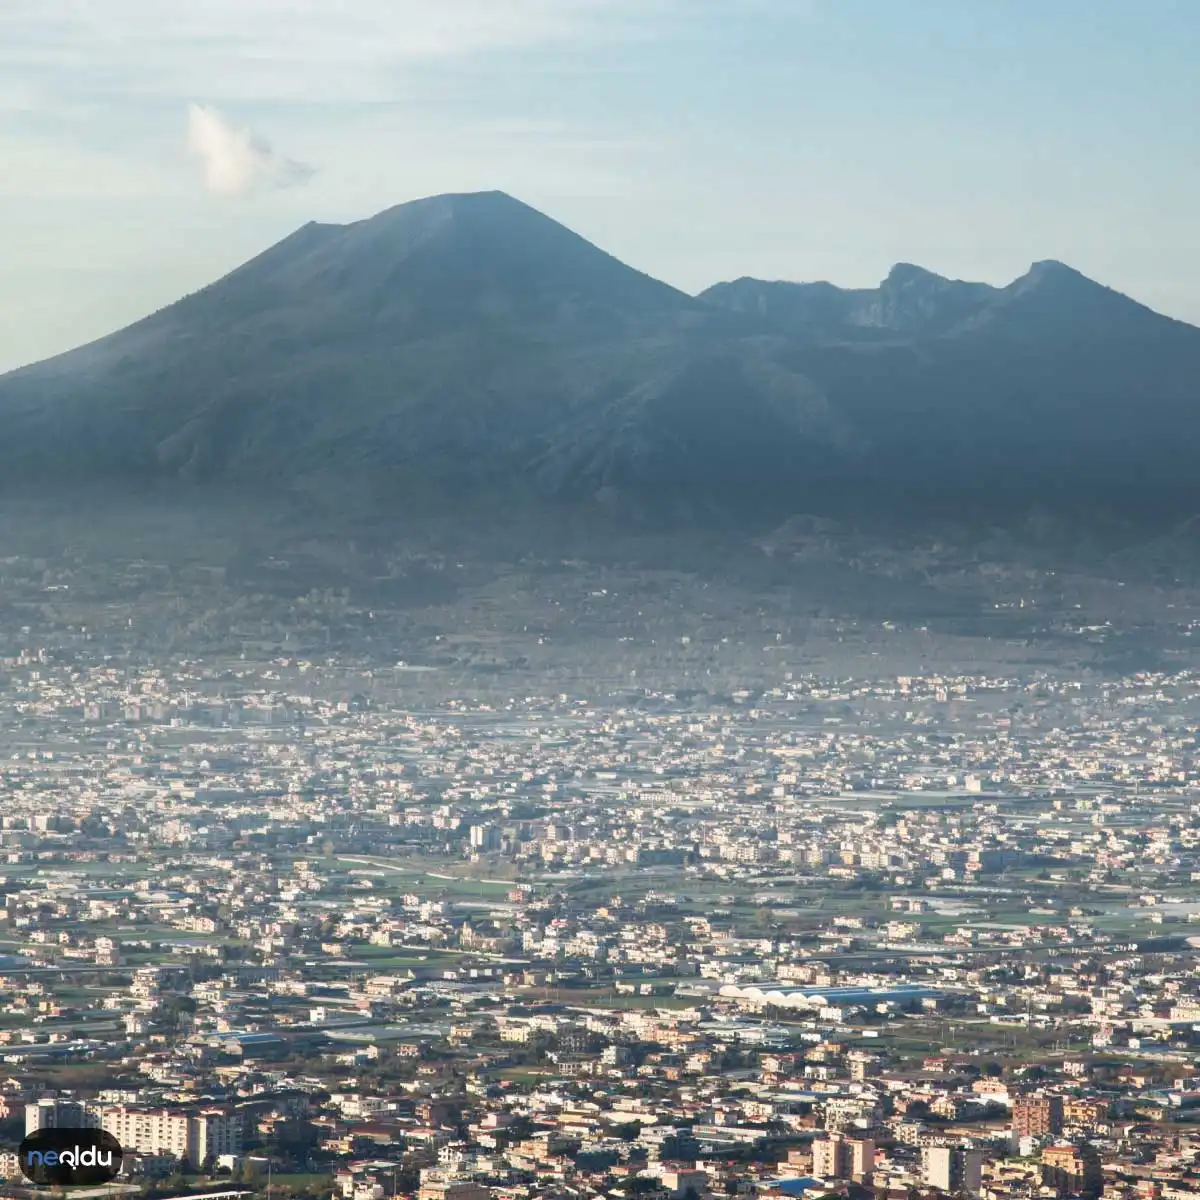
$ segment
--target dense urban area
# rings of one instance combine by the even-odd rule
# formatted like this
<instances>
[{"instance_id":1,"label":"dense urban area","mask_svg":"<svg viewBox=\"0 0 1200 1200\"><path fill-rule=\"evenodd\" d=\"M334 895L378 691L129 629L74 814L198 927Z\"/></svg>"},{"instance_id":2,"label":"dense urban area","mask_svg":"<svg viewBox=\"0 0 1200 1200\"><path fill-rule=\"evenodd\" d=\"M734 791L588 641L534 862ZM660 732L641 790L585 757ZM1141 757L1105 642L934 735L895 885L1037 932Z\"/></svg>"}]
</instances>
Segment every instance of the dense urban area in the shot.
<instances>
[{"instance_id":1,"label":"dense urban area","mask_svg":"<svg viewBox=\"0 0 1200 1200\"><path fill-rule=\"evenodd\" d=\"M894 668L933 627L815 611L786 623L786 603L728 616L715 584L685 606L662 580L629 598L632 575L566 566L539 586L533 576L454 591L437 582L463 563L410 563L402 606L346 588L271 590L287 561L266 558L238 583L226 568L19 550L0 561L4 626L0 657L0 1162L11 1196L30 1196L15 1153L24 1135L47 1128L104 1127L125 1149L120 1179L94 1194L253 1192L261 1195L426 1200L705 1200L709 1197L1081 1196L1159 1200L1200 1191L1200 928L1200 676L1179 657L1155 670L1069 669L1060 641L1094 650L1124 631L1062 599L1044 624L1060 642L1039 667L1033 642L976 637L992 658L976 669ZM1046 575L996 574L999 614L1038 608ZM1182 646L1194 619L1180 605L1170 637ZM835 643L845 647L846 672L819 665ZM571 630L591 638L592 684ZM559 645L561 672L537 663Z\"/></svg>"}]
</instances>

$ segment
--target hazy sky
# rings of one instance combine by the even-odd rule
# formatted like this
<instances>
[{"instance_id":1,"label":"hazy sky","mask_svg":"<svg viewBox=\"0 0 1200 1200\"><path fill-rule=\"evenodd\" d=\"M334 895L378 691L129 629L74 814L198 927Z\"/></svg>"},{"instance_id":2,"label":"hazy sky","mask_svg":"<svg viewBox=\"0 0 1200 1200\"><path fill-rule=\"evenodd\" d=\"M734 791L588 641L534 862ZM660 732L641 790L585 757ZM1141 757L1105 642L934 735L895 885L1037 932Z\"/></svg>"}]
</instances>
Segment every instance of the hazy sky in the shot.
<instances>
[{"instance_id":1,"label":"hazy sky","mask_svg":"<svg viewBox=\"0 0 1200 1200\"><path fill-rule=\"evenodd\" d=\"M915 261L948 275L1005 283L1040 258L1059 258L1163 311L1200 323L1198 0L0 0L0 369L37 358L116 328L208 282L309 219L348 221L432 192L501 188L543 209L625 260L690 291L740 274L873 285L896 260Z\"/></svg>"}]
</instances>

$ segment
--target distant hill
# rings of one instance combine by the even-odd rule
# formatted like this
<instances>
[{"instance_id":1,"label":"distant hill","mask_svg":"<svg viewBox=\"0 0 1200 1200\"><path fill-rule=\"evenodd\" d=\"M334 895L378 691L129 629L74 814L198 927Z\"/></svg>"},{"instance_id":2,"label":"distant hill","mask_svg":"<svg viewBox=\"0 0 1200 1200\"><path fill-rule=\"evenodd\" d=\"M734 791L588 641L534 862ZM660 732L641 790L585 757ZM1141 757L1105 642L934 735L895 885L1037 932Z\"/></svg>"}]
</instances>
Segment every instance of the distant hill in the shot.
<instances>
[{"instance_id":1,"label":"distant hill","mask_svg":"<svg viewBox=\"0 0 1200 1200\"><path fill-rule=\"evenodd\" d=\"M1200 330L1163 317L1055 262L1041 262L1006 288L956 281L901 263L876 290L742 279L690 297L625 265L554 221L501 192L430 197L346 226L310 224L205 289L108 338L0 378L0 468L17 480L179 478L295 487L348 479L386 494L452 494L460 504L519 493L540 502L573 501L698 517L778 516L793 512L1005 510L1050 505L1084 513L1093 505L1156 519L1199 511L1194 465L1200 441Z\"/></svg>"}]
</instances>

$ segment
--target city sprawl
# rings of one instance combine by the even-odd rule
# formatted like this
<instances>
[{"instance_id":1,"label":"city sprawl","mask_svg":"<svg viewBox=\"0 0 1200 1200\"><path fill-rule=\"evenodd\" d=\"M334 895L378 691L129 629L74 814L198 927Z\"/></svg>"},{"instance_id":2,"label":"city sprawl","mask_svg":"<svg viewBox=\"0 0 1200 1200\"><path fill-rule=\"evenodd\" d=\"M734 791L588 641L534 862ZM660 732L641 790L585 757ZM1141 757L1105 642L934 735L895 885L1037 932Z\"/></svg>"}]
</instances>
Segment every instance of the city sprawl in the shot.
<instances>
[{"instance_id":1,"label":"city sprawl","mask_svg":"<svg viewBox=\"0 0 1200 1200\"><path fill-rule=\"evenodd\" d=\"M5 559L8 604L0 706L0 1118L9 1188L24 1195L15 1148L27 1132L102 1126L125 1148L119 1188L170 1194L215 1188L371 1200L404 1194L434 1200L932 1195L1170 1197L1200 1191L1200 968L1200 763L1196 738L1200 675L1181 667L1131 673L1005 662L1001 638L986 671L896 670L927 630L887 620L722 616L715 589L693 619L658 597L620 600L629 580L592 574L569 600L560 579L533 603L389 606L330 591L283 599L145 563L115 567L103 588L79 566ZM836 638L860 666L843 676L812 668ZM1082 617L1076 635L1101 643L1113 626ZM529 666L529 656L556 652L561 671Z\"/></svg>"}]
</instances>

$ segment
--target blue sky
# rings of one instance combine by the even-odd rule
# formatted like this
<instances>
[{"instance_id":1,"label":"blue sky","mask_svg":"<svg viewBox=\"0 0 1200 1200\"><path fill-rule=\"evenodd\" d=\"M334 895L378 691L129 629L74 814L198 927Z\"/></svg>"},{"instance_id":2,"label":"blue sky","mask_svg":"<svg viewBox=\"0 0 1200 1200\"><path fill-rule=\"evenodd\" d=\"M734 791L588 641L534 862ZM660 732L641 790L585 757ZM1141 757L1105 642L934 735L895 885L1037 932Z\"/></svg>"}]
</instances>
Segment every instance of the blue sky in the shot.
<instances>
[{"instance_id":1,"label":"blue sky","mask_svg":"<svg viewBox=\"0 0 1200 1200\"><path fill-rule=\"evenodd\" d=\"M541 208L622 258L689 291L741 274L874 285L895 261L915 261L948 275L1005 283L1040 258L1059 258L1167 313L1200 323L1200 156L1198 152L1200 5L1191 0L379 0L2 0L0 21L0 369L100 336L206 283L310 219L349 221L402 201L444 191L502 188Z\"/></svg>"}]
</instances>

